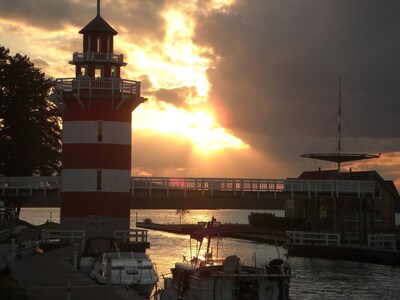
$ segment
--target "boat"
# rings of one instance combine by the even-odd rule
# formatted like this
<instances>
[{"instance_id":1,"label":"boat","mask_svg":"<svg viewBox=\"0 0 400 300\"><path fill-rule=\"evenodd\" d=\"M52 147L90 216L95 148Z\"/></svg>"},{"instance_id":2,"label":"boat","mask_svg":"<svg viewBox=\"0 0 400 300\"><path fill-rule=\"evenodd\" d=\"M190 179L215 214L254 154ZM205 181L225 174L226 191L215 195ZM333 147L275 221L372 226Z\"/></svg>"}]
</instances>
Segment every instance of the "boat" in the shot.
<instances>
[{"instance_id":1,"label":"boat","mask_svg":"<svg viewBox=\"0 0 400 300\"><path fill-rule=\"evenodd\" d=\"M159 300L186 299L209 300L213 299L236 300L258 300L269 299L284 300L289 299L289 288L291 275L287 252L281 257L277 257L268 262L264 262L257 267L256 263L247 266L234 252L223 260L213 259L211 244L212 239L216 240L218 254L218 244L221 237L230 238L253 240L274 245L278 247L285 246L290 240L284 233L273 229L252 227L247 225L222 225L214 219L208 223L207 227L191 233L190 239L196 242L195 256L190 259L175 263L175 267L171 269L173 278L165 278L164 289L160 290L157 296ZM203 255L201 255L202 240L207 240L206 248Z\"/></svg>"},{"instance_id":2,"label":"boat","mask_svg":"<svg viewBox=\"0 0 400 300\"><path fill-rule=\"evenodd\" d=\"M87 239L84 250L80 259L79 267L82 273L86 273L99 284L108 284L129 286L136 290L140 291L145 296L149 298L158 280L154 265L145 252L126 252L120 250L117 240L111 237L92 237Z\"/></svg>"},{"instance_id":3,"label":"boat","mask_svg":"<svg viewBox=\"0 0 400 300\"><path fill-rule=\"evenodd\" d=\"M100 259L95 262L93 270L90 273L90 277L100 284L108 284L130 286L134 289L139 291L146 297L150 297L158 280L158 276L155 270L154 265L149 257L145 253L137 252L112 252L110 253L103 253Z\"/></svg>"},{"instance_id":4,"label":"boat","mask_svg":"<svg viewBox=\"0 0 400 300\"><path fill-rule=\"evenodd\" d=\"M29 228L25 225L20 224L13 208L5 206L1 200L0 203L0 272L8 268L12 262L19 258L34 254L39 246L37 235L37 231Z\"/></svg>"},{"instance_id":5,"label":"boat","mask_svg":"<svg viewBox=\"0 0 400 300\"><path fill-rule=\"evenodd\" d=\"M85 247L79 261L79 268L82 273L89 274L93 268L96 260L100 259L103 253L117 252L120 251L118 245L117 241L113 238L109 237L91 237L86 240Z\"/></svg>"}]
</instances>

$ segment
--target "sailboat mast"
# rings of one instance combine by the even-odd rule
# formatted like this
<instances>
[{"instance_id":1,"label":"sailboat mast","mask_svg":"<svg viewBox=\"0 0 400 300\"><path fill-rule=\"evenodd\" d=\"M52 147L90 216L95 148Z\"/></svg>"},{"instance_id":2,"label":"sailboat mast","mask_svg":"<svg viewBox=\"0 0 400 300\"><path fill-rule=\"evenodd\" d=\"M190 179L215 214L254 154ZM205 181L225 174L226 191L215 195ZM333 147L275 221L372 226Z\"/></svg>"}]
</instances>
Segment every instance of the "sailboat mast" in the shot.
<instances>
[{"instance_id":1,"label":"sailboat mast","mask_svg":"<svg viewBox=\"0 0 400 300\"><path fill-rule=\"evenodd\" d=\"M339 100L338 111L338 136L337 153L339 157L341 154L341 116L341 78L339 78L339 97L338 102ZM341 165L339 159L338 164L338 172L340 172Z\"/></svg>"}]
</instances>

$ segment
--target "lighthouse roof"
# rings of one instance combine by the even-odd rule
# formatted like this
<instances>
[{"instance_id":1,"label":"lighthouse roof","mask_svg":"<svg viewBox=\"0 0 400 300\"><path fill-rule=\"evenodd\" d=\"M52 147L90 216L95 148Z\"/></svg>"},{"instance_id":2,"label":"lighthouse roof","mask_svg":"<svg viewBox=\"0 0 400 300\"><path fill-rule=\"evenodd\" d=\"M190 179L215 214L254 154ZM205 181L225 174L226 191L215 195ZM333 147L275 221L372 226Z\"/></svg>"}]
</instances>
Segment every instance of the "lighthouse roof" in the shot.
<instances>
[{"instance_id":1,"label":"lighthouse roof","mask_svg":"<svg viewBox=\"0 0 400 300\"><path fill-rule=\"evenodd\" d=\"M101 14L97 14L95 18L90 22L82 29L78 32L84 34L84 33L93 32L101 32L112 33L110 34L116 35L118 32L111 27L100 15Z\"/></svg>"}]
</instances>

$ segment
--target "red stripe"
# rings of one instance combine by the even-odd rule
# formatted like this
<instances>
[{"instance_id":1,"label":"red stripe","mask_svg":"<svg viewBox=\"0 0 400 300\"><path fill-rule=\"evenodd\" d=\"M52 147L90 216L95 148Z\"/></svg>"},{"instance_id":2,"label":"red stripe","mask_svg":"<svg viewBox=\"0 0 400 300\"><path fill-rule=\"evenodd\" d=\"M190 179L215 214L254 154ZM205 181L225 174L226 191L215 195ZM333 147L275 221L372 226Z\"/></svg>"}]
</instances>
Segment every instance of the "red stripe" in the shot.
<instances>
[{"instance_id":1,"label":"red stripe","mask_svg":"<svg viewBox=\"0 0 400 300\"><path fill-rule=\"evenodd\" d=\"M62 148L62 163L64 169L119 169L130 170L131 166L131 145L109 144L64 144Z\"/></svg>"},{"instance_id":2,"label":"red stripe","mask_svg":"<svg viewBox=\"0 0 400 300\"><path fill-rule=\"evenodd\" d=\"M95 120L114 121L131 123L133 109L132 108L129 100L126 100L127 105L123 105L116 111L116 105L120 101L114 100L114 109L111 104L113 103L111 99L101 99L91 100L91 105L89 109L89 100L81 99L84 104L85 108L82 108L76 99L72 99L68 100L64 99L66 103L66 108L63 113L63 121Z\"/></svg>"},{"instance_id":3,"label":"red stripe","mask_svg":"<svg viewBox=\"0 0 400 300\"><path fill-rule=\"evenodd\" d=\"M114 217L130 217L130 200L131 198L130 193L104 192L63 192L61 196L61 209L60 213L61 217L78 217L94 215L98 215Z\"/></svg>"}]
</instances>

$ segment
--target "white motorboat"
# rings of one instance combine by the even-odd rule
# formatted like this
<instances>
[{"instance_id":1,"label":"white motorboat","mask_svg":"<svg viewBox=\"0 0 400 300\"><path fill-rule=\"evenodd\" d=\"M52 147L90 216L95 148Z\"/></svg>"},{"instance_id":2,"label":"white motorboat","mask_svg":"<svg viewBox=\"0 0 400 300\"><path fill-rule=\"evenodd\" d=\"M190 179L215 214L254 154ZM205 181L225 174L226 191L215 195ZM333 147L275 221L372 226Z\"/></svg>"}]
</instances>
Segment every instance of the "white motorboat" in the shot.
<instances>
[{"instance_id":1,"label":"white motorboat","mask_svg":"<svg viewBox=\"0 0 400 300\"><path fill-rule=\"evenodd\" d=\"M29 229L26 225L17 225L18 221L13 208L5 207L4 202L0 201L0 271L9 267L9 266L15 259L34 254L36 251L38 246L37 231L33 229Z\"/></svg>"},{"instance_id":2,"label":"white motorboat","mask_svg":"<svg viewBox=\"0 0 400 300\"><path fill-rule=\"evenodd\" d=\"M141 292L147 297L150 297L155 286L158 281L158 277L154 267L154 265L150 258L145 253L137 252L112 252L110 253L103 253L100 260L95 261L93 270L90 273L90 277L99 283L104 284L110 283L116 285L128 285Z\"/></svg>"},{"instance_id":3,"label":"white motorboat","mask_svg":"<svg viewBox=\"0 0 400 300\"><path fill-rule=\"evenodd\" d=\"M165 280L164 289L159 292L158 296L161 300L168 299L185 299L208 300L216 299L233 300L262 300L266 299L281 300L289 299L289 287L291 275L286 252L284 260L279 257L258 266L254 265L246 265L235 255L231 255L222 260L213 260L210 245L212 238L217 238L217 248L220 237L247 238L251 236L260 235L258 240L278 246L281 246L289 240L284 233L272 229L233 225L215 226L214 219L210 226L192 233L190 237L198 242L195 255L190 261L177 262L172 270L172 277ZM207 246L204 256L199 254L203 239L208 239Z\"/></svg>"}]
</instances>

